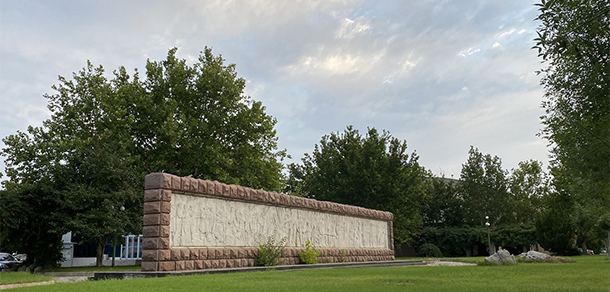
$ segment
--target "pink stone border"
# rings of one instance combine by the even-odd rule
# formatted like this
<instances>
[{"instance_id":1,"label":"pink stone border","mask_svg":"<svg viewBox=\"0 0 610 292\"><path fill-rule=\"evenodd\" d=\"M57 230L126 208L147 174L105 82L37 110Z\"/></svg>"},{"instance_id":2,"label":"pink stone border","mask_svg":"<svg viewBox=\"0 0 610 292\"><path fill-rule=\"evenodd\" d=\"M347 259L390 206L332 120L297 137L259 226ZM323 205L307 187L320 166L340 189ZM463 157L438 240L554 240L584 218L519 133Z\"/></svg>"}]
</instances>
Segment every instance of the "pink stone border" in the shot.
<instances>
[{"instance_id":1,"label":"pink stone border","mask_svg":"<svg viewBox=\"0 0 610 292\"><path fill-rule=\"evenodd\" d=\"M293 196L279 193L253 189L235 185L229 185L214 181L196 179L188 177L181 177L164 173L153 173L146 176L145 181L142 251L142 271L163 271L207 269L241 267L253 266L258 252L258 247L196 248L171 248L169 243L171 202L172 192L206 195L231 200L236 200L294 208L299 208L365 218L387 221L389 230L389 247L382 249L333 249L325 248L319 249L321 253L319 258L321 262L350 262L394 260L393 231L392 224L393 217L392 213L348 205ZM281 260L286 264L298 264L298 253L305 248L286 248Z\"/></svg>"}]
</instances>

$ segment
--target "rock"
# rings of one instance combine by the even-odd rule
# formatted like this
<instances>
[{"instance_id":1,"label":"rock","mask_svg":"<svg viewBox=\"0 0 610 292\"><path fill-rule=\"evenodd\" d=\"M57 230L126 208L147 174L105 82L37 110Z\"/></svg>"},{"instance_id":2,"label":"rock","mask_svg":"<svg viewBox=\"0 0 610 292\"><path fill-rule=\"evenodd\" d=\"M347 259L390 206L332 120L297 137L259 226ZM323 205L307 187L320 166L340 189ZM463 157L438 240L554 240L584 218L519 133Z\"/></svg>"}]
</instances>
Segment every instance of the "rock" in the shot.
<instances>
[{"instance_id":1,"label":"rock","mask_svg":"<svg viewBox=\"0 0 610 292\"><path fill-rule=\"evenodd\" d=\"M507 250L504 250L500 249L499 251L494 254L486 258L485 259L486 262L494 262L498 264L499 265L511 264L515 264L516 262L514 255L510 254Z\"/></svg>"},{"instance_id":2,"label":"rock","mask_svg":"<svg viewBox=\"0 0 610 292\"><path fill-rule=\"evenodd\" d=\"M24 266L20 266L17 270L17 271L22 272L26 271L26 268L28 267Z\"/></svg>"},{"instance_id":3,"label":"rock","mask_svg":"<svg viewBox=\"0 0 610 292\"><path fill-rule=\"evenodd\" d=\"M551 258L551 256L547 254L535 251L528 251L527 253L523 253L519 255L519 257L524 258L528 260L545 261Z\"/></svg>"},{"instance_id":4,"label":"rock","mask_svg":"<svg viewBox=\"0 0 610 292\"><path fill-rule=\"evenodd\" d=\"M41 266L37 266L34 270L34 273L40 273L42 269L42 267Z\"/></svg>"}]
</instances>

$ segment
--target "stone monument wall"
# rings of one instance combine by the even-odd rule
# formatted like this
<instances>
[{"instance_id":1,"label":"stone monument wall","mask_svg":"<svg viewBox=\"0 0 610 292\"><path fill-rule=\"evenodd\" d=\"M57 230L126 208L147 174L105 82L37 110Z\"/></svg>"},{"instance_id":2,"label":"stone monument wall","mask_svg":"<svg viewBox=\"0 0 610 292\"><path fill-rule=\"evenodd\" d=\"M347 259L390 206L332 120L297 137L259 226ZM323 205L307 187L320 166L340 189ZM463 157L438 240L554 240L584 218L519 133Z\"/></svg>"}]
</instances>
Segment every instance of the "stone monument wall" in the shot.
<instances>
[{"instance_id":1,"label":"stone monument wall","mask_svg":"<svg viewBox=\"0 0 610 292\"><path fill-rule=\"evenodd\" d=\"M385 212L331 202L321 201L216 182L162 173L154 173L146 176L145 183L142 251L142 271L164 271L209 269L254 266L259 244L265 243L269 237L274 236L278 241L285 238L286 248L282 258L285 264L298 264L298 253L305 249L305 243L308 239L321 253L319 259L323 262L381 261L394 259L392 225L393 214Z\"/></svg>"}]
</instances>

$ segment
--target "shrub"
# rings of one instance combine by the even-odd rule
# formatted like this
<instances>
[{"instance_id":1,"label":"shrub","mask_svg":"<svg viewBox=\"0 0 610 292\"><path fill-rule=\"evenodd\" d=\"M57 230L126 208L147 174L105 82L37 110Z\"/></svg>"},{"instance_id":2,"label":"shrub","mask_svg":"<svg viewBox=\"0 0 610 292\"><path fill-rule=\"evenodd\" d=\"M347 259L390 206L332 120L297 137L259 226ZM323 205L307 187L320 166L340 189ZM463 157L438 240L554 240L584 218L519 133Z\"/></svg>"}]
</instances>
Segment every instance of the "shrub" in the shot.
<instances>
[{"instance_id":1,"label":"shrub","mask_svg":"<svg viewBox=\"0 0 610 292\"><path fill-rule=\"evenodd\" d=\"M443 255L439 248L436 245L428 243L427 243L420 245L418 249L418 253L420 256L427 257L442 257Z\"/></svg>"},{"instance_id":2,"label":"shrub","mask_svg":"<svg viewBox=\"0 0 610 292\"><path fill-rule=\"evenodd\" d=\"M319 262L318 256L320 255L320 251L315 250L315 246L311 245L310 240L306 240L306 249L303 251L299 252L299 255L298 255L300 263L309 264L315 264Z\"/></svg>"},{"instance_id":3,"label":"shrub","mask_svg":"<svg viewBox=\"0 0 610 292\"><path fill-rule=\"evenodd\" d=\"M279 260L284 251L286 239L284 238L278 242L276 242L275 236L270 236L265 244L259 245L259 252L258 256L256 260L257 265L269 267L283 264L283 261Z\"/></svg>"}]
</instances>

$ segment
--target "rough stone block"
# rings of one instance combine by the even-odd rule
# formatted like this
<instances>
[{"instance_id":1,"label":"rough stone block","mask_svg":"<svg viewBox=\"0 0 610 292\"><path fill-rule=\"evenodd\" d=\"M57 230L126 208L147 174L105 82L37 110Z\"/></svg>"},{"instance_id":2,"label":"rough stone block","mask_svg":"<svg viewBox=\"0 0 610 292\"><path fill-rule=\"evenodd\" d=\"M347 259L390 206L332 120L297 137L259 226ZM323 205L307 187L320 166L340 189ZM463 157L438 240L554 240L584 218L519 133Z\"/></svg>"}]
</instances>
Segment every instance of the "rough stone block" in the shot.
<instances>
[{"instance_id":1,"label":"rough stone block","mask_svg":"<svg viewBox=\"0 0 610 292\"><path fill-rule=\"evenodd\" d=\"M188 178L189 182L189 189L188 191L192 193L198 193L198 180L194 178L190 177Z\"/></svg>"},{"instance_id":2,"label":"rough stone block","mask_svg":"<svg viewBox=\"0 0 610 292\"><path fill-rule=\"evenodd\" d=\"M182 248L181 250L180 248L180 259L183 260L189 260L190 258L190 250L186 248Z\"/></svg>"},{"instance_id":3,"label":"rough stone block","mask_svg":"<svg viewBox=\"0 0 610 292\"><path fill-rule=\"evenodd\" d=\"M142 249L145 250L158 249L158 244L159 238L143 238L142 243Z\"/></svg>"},{"instance_id":4,"label":"rough stone block","mask_svg":"<svg viewBox=\"0 0 610 292\"><path fill-rule=\"evenodd\" d=\"M194 263L195 266L194 269L201 270L201 269L205 269L204 262L203 260L195 260Z\"/></svg>"},{"instance_id":5,"label":"rough stone block","mask_svg":"<svg viewBox=\"0 0 610 292\"><path fill-rule=\"evenodd\" d=\"M218 260L218 268L226 268L227 266L227 260L223 259L222 260Z\"/></svg>"},{"instance_id":6,"label":"rough stone block","mask_svg":"<svg viewBox=\"0 0 610 292\"><path fill-rule=\"evenodd\" d=\"M161 249L169 249L170 245L169 240L169 238L159 238L158 241L158 248Z\"/></svg>"},{"instance_id":7,"label":"rough stone block","mask_svg":"<svg viewBox=\"0 0 610 292\"><path fill-rule=\"evenodd\" d=\"M161 213L161 207L160 201L151 201L149 202L145 202L143 206L144 215L145 214L154 214Z\"/></svg>"},{"instance_id":8,"label":"rough stone block","mask_svg":"<svg viewBox=\"0 0 610 292\"><path fill-rule=\"evenodd\" d=\"M198 186L198 190L197 192L201 194L206 194L207 190L207 181L205 180L198 180L197 182Z\"/></svg>"},{"instance_id":9,"label":"rough stone block","mask_svg":"<svg viewBox=\"0 0 610 292\"><path fill-rule=\"evenodd\" d=\"M239 248L231 248L230 250L229 248L229 253L231 254L228 256L232 259L234 259L238 257L238 253L237 249Z\"/></svg>"},{"instance_id":10,"label":"rough stone block","mask_svg":"<svg viewBox=\"0 0 610 292\"><path fill-rule=\"evenodd\" d=\"M171 187L171 177L172 175L164 173L152 173L145 176L145 190L152 189L159 189L163 188L170 189Z\"/></svg>"},{"instance_id":11,"label":"rough stone block","mask_svg":"<svg viewBox=\"0 0 610 292\"><path fill-rule=\"evenodd\" d=\"M181 178L177 176L172 176L171 179L171 188L172 190L176 190L180 191L181 189Z\"/></svg>"},{"instance_id":12,"label":"rough stone block","mask_svg":"<svg viewBox=\"0 0 610 292\"><path fill-rule=\"evenodd\" d=\"M207 249L207 259L214 260L212 259L216 259L216 254L215 249Z\"/></svg>"},{"instance_id":13,"label":"rough stone block","mask_svg":"<svg viewBox=\"0 0 610 292\"><path fill-rule=\"evenodd\" d=\"M166 238L170 236L170 226L168 225L161 225L163 226L159 226L159 236L163 238Z\"/></svg>"},{"instance_id":14,"label":"rough stone block","mask_svg":"<svg viewBox=\"0 0 610 292\"><path fill-rule=\"evenodd\" d=\"M171 210L171 202L167 201L161 201L160 204L160 212L163 213L169 214Z\"/></svg>"},{"instance_id":15,"label":"rough stone block","mask_svg":"<svg viewBox=\"0 0 610 292\"><path fill-rule=\"evenodd\" d=\"M199 249L199 258L200 260L204 260L208 258L208 250L206 249Z\"/></svg>"},{"instance_id":16,"label":"rough stone block","mask_svg":"<svg viewBox=\"0 0 610 292\"><path fill-rule=\"evenodd\" d=\"M163 250L159 250L158 252L158 256L160 261L167 261L171 260L171 250L167 249Z\"/></svg>"},{"instance_id":17,"label":"rough stone block","mask_svg":"<svg viewBox=\"0 0 610 292\"><path fill-rule=\"evenodd\" d=\"M149 190L145 190L144 195L144 201L147 202L157 201L161 200L161 196L162 190L160 189L153 189Z\"/></svg>"},{"instance_id":18,"label":"rough stone block","mask_svg":"<svg viewBox=\"0 0 610 292\"><path fill-rule=\"evenodd\" d=\"M205 260L203 261L204 269L211 269L212 267L211 260Z\"/></svg>"},{"instance_id":19,"label":"rough stone block","mask_svg":"<svg viewBox=\"0 0 610 292\"><path fill-rule=\"evenodd\" d=\"M142 253L142 260L143 262L148 261L158 261L159 259L158 254L159 250L154 250L154 249L152 250L143 250Z\"/></svg>"},{"instance_id":20,"label":"rough stone block","mask_svg":"<svg viewBox=\"0 0 610 292\"><path fill-rule=\"evenodd\" d=\"M153 226L143 226L143 232L142 230L143 237L147 238L152 237L160 237L160 226L156 225L151 225Z\"/></svg>"},{"instance_id":21,"label":"rough stone block","mask_svg":"<svg viewBox=\"0 0 610 292\"><path fill-rule=\"evenodd\" d=\"M175 270L180 271L182 271L187 270L186 265L186 261L176 261L175 264Z\"/></svg>"},{"instance_id":22,"label":"rough stone block","mask_svg":"<svg viewBox=\"0 0 610 292\"><path fill-rule=\"evenodd\" d=\"M174 261L162 261L164 262L159 262L159 266L158 270L161 271L172 271L176 270L176 262Z\"/></svg>"},{"instance_id":23,"label":"rough stone block","mask_svg":"<svg viewBox=\"0 0 610 292\"><path fill-rule=\"evenodd\" d=\"M222 249L215 249L215 259L222 259L224 258L224 254Z\"/></svg>"},{"instance_id":24,"label":"rough stone block","mask_svg":"<svg viewBox=\"0 0 610 292\"><path fill-rule=\"evenodd\" d=\"M181 177L180 180L180 191L185 192L189 192L190 188L190 178L188 177Z\"/></svg>"},{"instance_id":25,"label":"rough stone block","mask_svg":"<svg viewBox=\"0 0 610 292\"><path fill-rule=\"evenodd\" d=\"M206 181L206 192L205 194L211 195L215 195L215 185L216 185L214 181L208 181L210 180Z\"/></svg>"},{"instance_id":26,"label":"rough stone block","mask_svg":"<svg viewBox=\"0 0 610 292\"><path fill-rule=\"evenodd\" d=\"M234 198L238 198L237 186L235 185L230 185L228 186L229 190L229 197Z\"/></svg>"},{"instance_id":27,"label":"rough stone block","mask_svg":"<svg viewBox=\"0 0 610 292\"><path fill-rule=\"evenodd\" d=\"M141 264L141 271L157 271L158 269L158 262L154 261L145 261L143 260Z\"/></svg>"},{"instance_id":28,"label":"rough stone block","mask_svg":"<svg viewBox=\"0 0 610 292\"><path fill-rule=\"evenodd\" d=\"M185 270L194 270L195 268L195 261L193 260L187 260L189 261L185 261Z\"/></svg>"},{"instance_id":29,"label":"rough stone block","mask_svg":"<svg viewBox=\"0 0 610 292\"><path fill-rule=\"evenodd\" d=\"M219 260L211 260L210 263L210 265L212 269L216 269L219 268Z\"/></svg>"},{"instance_id":30,"label":"rough stone block","mask_svg":"<svg viewBox=\"0 0 610 292\"><path fill-rule=\"evenodd\" d=\"M181 254L179 249L172 249L171 252L171 258L169 258L173 261L177 261L181 260Z\"/></svg>"},{"instance_id":31,"label":"rough stone block","mask_svg":"<svg viewBox=\"0 0 610 292\"><path fill-rule=\"evenodd\" d=\"M189 259L190 258L192 260L198 260L199 258L200 250L198 249L189 249L190 255Z\"/></svg>"},{"instance_id":32,"label":"rough stone block","mask_svg":"<svg viewBox=\"0 0 610 292\"><path fill-rule=\"evenodd\" d=\"M143 226L157 225L161 224L160 223L161 214L144 214L143 219Z\"/></svg>"},{"instance_id":33,"label":"rough stone block","mask_svg":"<svg viewBox=\"0 0 610 292\"><path fill-rule=\"evenodd\" d=\"M227 259L226 262L226 267L229 268L233 268L235 267L235 263L234 261L236 260L232 259Z\"/></svg>"}]
</instances>

